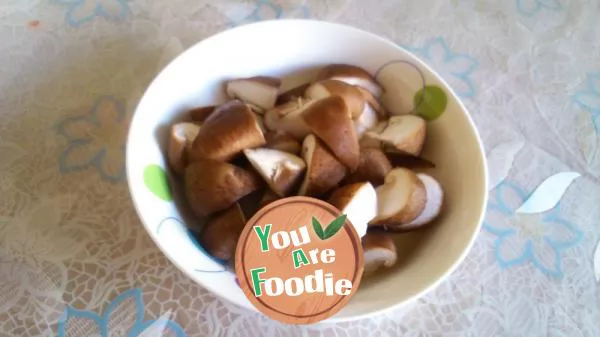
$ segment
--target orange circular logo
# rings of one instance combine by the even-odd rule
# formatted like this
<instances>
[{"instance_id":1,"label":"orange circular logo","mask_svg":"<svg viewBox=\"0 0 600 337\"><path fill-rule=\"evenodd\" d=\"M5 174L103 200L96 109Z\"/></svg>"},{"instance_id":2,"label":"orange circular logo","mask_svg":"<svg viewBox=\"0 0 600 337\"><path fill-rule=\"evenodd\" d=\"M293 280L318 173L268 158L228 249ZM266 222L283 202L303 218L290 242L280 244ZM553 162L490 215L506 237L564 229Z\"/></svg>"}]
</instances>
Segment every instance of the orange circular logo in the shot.
<instances>
[{"instance_id":1,"label":"orange circular logo","mask_svg":"<svg viewBox=\"0 0 600 337\"><path fill-rule=\"evenodd\" d=\"M279 200L269 204L262 209L249 220L241 235L236 249L235 268L242 290L257 309L269 317L288 324L306 324L318 322L334 315L349 301L358 288L363 273L363 253L360 239L352 225L338 209L324 201L307 197L296 196Z\"/></svg>"}]
</instances>

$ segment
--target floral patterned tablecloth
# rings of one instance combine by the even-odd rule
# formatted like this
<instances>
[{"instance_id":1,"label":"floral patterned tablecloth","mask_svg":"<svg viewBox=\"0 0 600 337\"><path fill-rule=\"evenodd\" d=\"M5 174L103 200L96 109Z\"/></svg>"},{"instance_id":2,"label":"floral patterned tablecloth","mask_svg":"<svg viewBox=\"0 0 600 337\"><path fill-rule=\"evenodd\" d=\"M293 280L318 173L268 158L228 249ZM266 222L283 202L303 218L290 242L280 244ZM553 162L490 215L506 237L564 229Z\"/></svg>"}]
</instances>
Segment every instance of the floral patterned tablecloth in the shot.
<instances>
[{"instance_id":1,"label":"floral patterned tablecloth","mask_svg":"<svg viewBox=\"0 0 600 337\"><path fill-rule=\"evenodd\" d=\"M168 0L0 0L0 336L485 336L600 336L600 25L600 3L596 0L392 0L370 1L348 0ZM308 327L286 326L221 302L185 276L169 263L148 237L135 214L124 179L124 142L131 114L147 84L165 64L187 47L223 29L255 21L276 18L309 18L347 23L383 36L416 53L442 75L463 99L478 127L486 146L491 185L488 214L472 252L446 282L412 305L370 319Z\"/></svg>"}]
</instances>

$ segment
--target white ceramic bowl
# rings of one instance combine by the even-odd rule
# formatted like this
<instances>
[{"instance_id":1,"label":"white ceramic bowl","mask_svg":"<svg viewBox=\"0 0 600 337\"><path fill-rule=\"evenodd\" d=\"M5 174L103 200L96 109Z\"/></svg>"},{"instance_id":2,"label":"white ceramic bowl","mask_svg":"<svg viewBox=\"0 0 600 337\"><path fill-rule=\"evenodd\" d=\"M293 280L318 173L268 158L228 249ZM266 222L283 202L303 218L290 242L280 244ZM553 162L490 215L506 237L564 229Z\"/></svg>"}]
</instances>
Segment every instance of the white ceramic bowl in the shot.
<instances>
[{"instance_id":1,"label":"white ceramic bowl","mask_svg":"<svg viewBox=\"0 0 600 337\"><path fill-rule=\"evenodd\" d=\"M482 145L469 114L454 93L444 81L416 57L393 43L372 34L343 25L307 20L280 20L262 22L243 26L223 32L200 42L181 54L154 79L141 100L131 123L126 152L127 179L135 207L148 233L172 263L192 279L219 297L243 307L256 311L236 284L233 273L226 271L222 264L208 256L189 234L184 223L190 220L178 205L181 198L180 187L173 181L165 160L166 139L169 125L184 118L188 108L225 102L222 81L233 78L266 75L286 78L283 84L287 88L300 83L322 66L333 63L345 63L360 66L375 75L386 91L396 92L393 110L411 110L418 101L412 98L426 85L439 87L448 100L443 114L428 124L428 136L423 155L437 164L437 168L429 171L445 187L445 208L435 224L424 230L397 236L399 260L395 267L371 279L365 279L347 307L329 321L346 320L370 315L405 304L421 296L445 279L466 256L480 228L486 203L486 165Z\"/></svg>"}]
</instances>

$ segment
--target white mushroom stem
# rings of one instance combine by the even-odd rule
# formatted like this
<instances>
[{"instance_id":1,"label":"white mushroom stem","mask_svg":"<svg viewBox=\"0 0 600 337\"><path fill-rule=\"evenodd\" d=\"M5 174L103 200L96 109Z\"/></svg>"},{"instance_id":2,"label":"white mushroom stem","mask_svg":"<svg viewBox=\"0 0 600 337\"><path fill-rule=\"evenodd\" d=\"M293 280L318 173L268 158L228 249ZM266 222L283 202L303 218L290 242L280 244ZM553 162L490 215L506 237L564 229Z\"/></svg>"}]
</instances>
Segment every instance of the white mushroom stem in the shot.
<instances>
[{"instance_id":1,"label":"white mushroom stem","mask_svg":"<svg viewBox=\"0 0 600 337\"><path fill-rule=\"evenodd\" d=\"M420 226L428 224L438 216L441 210L443 202L443 197L444 195L443 190L439 182L432 177L428 175L420 173L421 174L417 174L418 178L423 182L426 190L427 199L424 210L412 221L407 226Z\"/></svg>"},{"instance_id":2,"label":"white mushroom stem","mask_svg":"<svg viewBox=\"0 0 600 337\"><path fill-rule=\"evenodd\" d=\"M306 168L306 165L303 159L292 154L274 149L261 148L255 149L247 149L243 151L246 156L252 165L263 178L274 192L278 194L280 197L287 196L300 180Z\"/></svg>"},{"instance_id":3,"label":"white mushroom stem","mask_svg":"<svg viewBox=\"0 0 600 337\"><path fill-rule=\"evenodd\" d=\"M351 222L360 238L366 235L369 221L375 217L377 213L377 195L373 186L367 182L362 182L348 185L341 187L334 191L329 199L329 203L339 209L342 213L347 215L347 219Z\"/></svg>"},{"instance_id":4,"label":"white mushroom stem","mask_svg":"<svg viewBox=\"0 0 600 337\"><path fill-rule=\"evenodd\" d=\"M271 77L261 76L254 77L231 80L227 83L226 90L229 97L234 99L237 98L253 106L255 111L262 114L262 111L272 109L275 105L281 83L279 79Z\"/></svg>"},{"instance_id":5,"label":"white mushroom stem","mask_svg":"<svg viewBox=\"0 0 600 337\"><path fill-rule=\"evenodd\" d=\"M397 260L397 253L395 244L389 234L383 233L370 232L362 238L362 243L364 255L364 271L365 275L369 275L381 268L388 268L394 265Z\"/></svg>"}]
</instances>

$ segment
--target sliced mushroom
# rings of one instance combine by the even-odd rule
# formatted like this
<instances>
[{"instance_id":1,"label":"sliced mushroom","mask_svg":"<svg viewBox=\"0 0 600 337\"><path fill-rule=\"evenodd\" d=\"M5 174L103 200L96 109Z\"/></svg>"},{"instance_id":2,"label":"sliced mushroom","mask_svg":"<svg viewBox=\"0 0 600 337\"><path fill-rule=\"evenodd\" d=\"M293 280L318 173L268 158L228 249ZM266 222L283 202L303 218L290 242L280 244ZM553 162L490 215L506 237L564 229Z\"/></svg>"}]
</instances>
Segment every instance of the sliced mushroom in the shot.
<instances>
[{"instance_id":1,"label":"sliced mushroom","mask_svg":"<svg viewBox=\"0 0 600 337\"><path fill-rule=\"evenodd\" d=\"M315 83L309 86L304 93L304 97L311 100L317 100L333 96L339 96L343 98L345 102L352 119L356 119L360 117L366 105L366 99L359 88L341 81L335 80L324 80Z\"/></svg>"},{"instance_id":2,"label":"sliced mushroom","mask_svg":"<svg viewBox=\"0 0 600 337\"><path fill-rule=\"evenodd\" d=\"M282 197L289 195L299 182L306 168L306 165L303 159L292 154L274 149L261 148L255 149L245 149L244 153L252 165L267 183L272 190L278 195Z\"/></svg>"},{"instance_id":3,"label":"sliced mushroom","mask_svg":"<svg viewBox=\"0 0 600 337\"><path fill-rule=\"evenodd\" d=\"M176 174L182 174L187 162L187 153L191 146L201 127L194 123L185 122L172 125L171 127L168 144L167 154L168 162Z\"/></svg>"},{"instance_id":4,"label":"sliced mushroom","mask_svg":"<svg viewBox=\"0 0 600 337\"><path fill-rule=\"evenodd\" d=\"M301 98L297 99L276 107L270 110L265 113L265 125L269 130L274 131L284 132L289 134L297 140L303 140L310 132L310 128L307 126L302 117L303 112L312 104L312 101L307 101Z\"/></svg>"},{"instance_id":5,"label":"sliced mushroom","mask_svg":"<svg viewBox=\"0 0 600 337\"><path fill-rule=\"evenodd\" d=\"M260 177L253 173L231 164L219 161L206 159L202 159L186 166L184 179L186 196L189 204L194 214L199 217L203 217L225 209L229 207L243 197L249 194L261 186L261 182Z\"/></svg>"},{"instance_id":6,"label":"sliced mushroom","mask_svg":"<svg viewBox=\"0 0 600 337\"><path fill-rule=\"evenodd\" d=\"M302 155L307 165L306 173L298 194L315 197L321 196L337 186L340 181L345 177L347 170L345 166L337 160L334 156L316 136L310 134L304 139L302 150Z\"/></svg>"},{"instance_id":7,"label":"sliced mushroom","mask_svg":"<svg viewBox=\"0 0 600 337\"><path fill-rule=\"evenodd\" d=\"M388 118L390 116L389 115L382 106L376 98L368 91L361 87L355 87L360 91L367 105L371 107L377 115L379 119L383 120Z\"/></svg>"},{"instance_id":8,"label":"sliced mushroom","mask_svg":"<svg viewBox=\"0 0 600 337\"><path fill-rule=\"evenodd\" d=\"M312 84L310 83L306 83L299 86L293 88L281 94L277 97L276 105L279 105L287 103L287 102L295 100L304 96L304 93L307 88Z\"/></svg>"},{"instance_id":9,"label":"sliced mushroom","mask_svg":"<svg viewBox=\"0 0 600 337\"><path fill-rule=\"evenodd\" d=\"M345 183L369 182L375 186L383 185L385 177L392 168L392 165L381 149L377 148L364 148L361 149L359 165L356 171L347 177Z\"/></svg>"},{"instance_id":10,"label":"sliced mushroom","mask_svg":"<svg viewBox=\"0 0 600 337\"><path fill-rule=\"evenodd\" d=\"M313 133L322 140L337 158L352 171L357 169L359 161L359 147L357 135L352 121L348 113L348 108L343 99L339 96L332 96L317 101L313 103L306 109L302 115L305 122L310 128Z\"/></svg>"},{"instance_id":11,"label":"sliced mushroom","mask_svg":"<svg viewBox=\"0 0 600 337\"><path fill-rule=\"evenodd\" d=\"M210 255L221 260L228 261L234 257L237 244L239 238L245 225L246 220L243 212L239 204L235 204L223 211L216 214L208 220L202 229L200 236L200 240L202 245Z\"/></svg>"},{"instance_id":12,"label":"sliced mushroom","mask_svg":"<svg viewBox=\"0 0 600 337\"><path fill-rule=\"evenodd\" d=\"M299 142L295 138L288 134L284 132L276 131L270 131L265 134L266 142L266 147L278 150L287 152L293 154L300 154L301 150L301 146Z\"/></svg>"},{"instance_id":13,"label":"sliced mushroom","mask_svg":"<svg viewBox=\"0 0 600 337\"><path fill-rule=\"evenodd\" d=\"M267 189L264 193L260 201L259 202L259 208L262 208L275 201L280 199L280 198L276 193L269 189Z\"/></svg>"},{"instance_id":14,"label":"sliced mushroom","mask_svg":"<svg viewBox=\"0 0 600 337\"><path fill-rule=\"evenodd\" d=\"M384 147L385 153L391 164L395 167L403 167L411 169L422 168L435 168L436 166L434 163L420 156L416 156L409 153L392 148Z\"/></svg>"},{"instance_id":15,"label":"sliced mushroom","mask_svg":"<svg viewBox=\"0 0 600 337\"><path fill-rule=\"evenodd\" d=\"M359 146L361 149L366 148L378 148L378 149L382 148L382 142L378 139L370 135L373 134L378 134L382 132L387 126L388 122L386 121L382 121L366 132L361 136L359 142Z\"/></svg>"},{"instance_id":16,"label":"sliced mushroom","mask_svg":"<svg viewBox=\"0 0 600 337\"><path fill-rule=\"evenodd\" d=\"M191 110L188 112L190 117L191 121L196 122L202 123L215 111L216 107L216 106L212 105L211 106L207 106L195 108Z\"/></svg>"},{"instance_id":17,"label":"sliced mushroom","mask_svg":"<svg viewBox=\"0 0 600 337\"><path fill-rule=\"evenodd\" d=\"M369 222L371 226L382 226L385 228L393 228L413 221L423 210L425 206L427 197L425 187L423 183L413 171L403 168L395 168L386 175L384 184L376 188L378 203L378 209L377 216Z\"/></svg>"},{"instance_id":18,"label":"sliced mushroom","mask_svg":"<svg viewBox=\"0 0 600 337\"><path fill-rule=\"evenodd\" d=\"M228 161L244 149L262 146L266 143L260 124L255 115L248 107L247 105L237 100L233 100L218 107L204 123L193 143L190 153L190 160L192 162L202 159L211 159L224 161Z\"/></svg>"},{"instance_id":19,"label":"sliced mushroom","mask_svg":"<svg viewBox=\"0 0 600 337\"><path fill-rule=\"evenodd\" d=\"M397 260L397 253L395 244L390 235L386 233L374 232L369 232L361 239L362 243L364 258L364 275L370 275L377 270L381 268L388 268L393 266Z\"/></svg>"},{"instance_id":20,"label":"sliced mushroom","mask_svg":"<svg viewBox=\"0 0 600 337\"><path fill-rule=\"evenodd\" d=\"M238 99L264 110L272 109L275 105L281 83L281 82L278 78L262 76L257 76L253 77L236 79L227 82L226 89L228 96L233 99Z\"/></svg>"},{"instance_id":21,"label":"sliced mushroom","mask_svg":"<svg viewBox=\"0 0 600 337\"><path fill-rule=\"evenodd\" d=\"M368 131L376 127L380 121L378 116L374 110L368 105L365 105L364 109L362 113L354 122L354 126L356 131L356 133L360 140L364 134Z\"/></svg>"},{"instance_id":22,"label":"sliced mushroom","mask_svg":"<svg viewBox=\"0 0 600 337\"><path fill-rule=\"evenodd\" d=\"M364 69L356 66L345 64L332 64L322 69L318 76L318 80L329 79L333 79L345 82L349 84L361 87L370 92L374 97L379 97L383 91L382 87L378 83L372 75Z\"/></svg>"},{"instance_id":23,"label":"sliced mushroom","mask_svg":"<svg viewBox=\"0 0 600 337\"><path fill-rule=\"evenodd\" d=\"M425 174L417 174L418 177L425 186L427 199L424 209L416 218L407 224L399 227L404 231L407 231L416 229L428 224L434 220L439 214L442 207L444 194L441 186L437 180L430 176Z\"/></svg>"},{"instance_id":24,"label":"sliced mushroom","mask_svg":"<svg viewBox=\"0 0 600 337\"><path fill-rule=\"evenodd\" d=\"M386 144L392 145L397 149L413 155L419 155L422 149L426 136L426 122L423 118L413 115L405 115L401 116L394 116L389 119L388 124L383 131L379 132L370 131L365 133L371 137L379 140Z\"/></svg>"},{"instance_id":25,"label":"sliced mushroom","mask_svg":"<svg viewBox=\"0 0 600 337\"><path fill-rule=\"evenodd\" d=\"M367 182L362 182L344 186L335 190L329 198L327 202L339 209L342 213L347 215L347 219L351 222L359 237L363 237L367 231L369 221L375 217L377 213L377 195L373 186Z\"/></svg>"}]
</instances>

